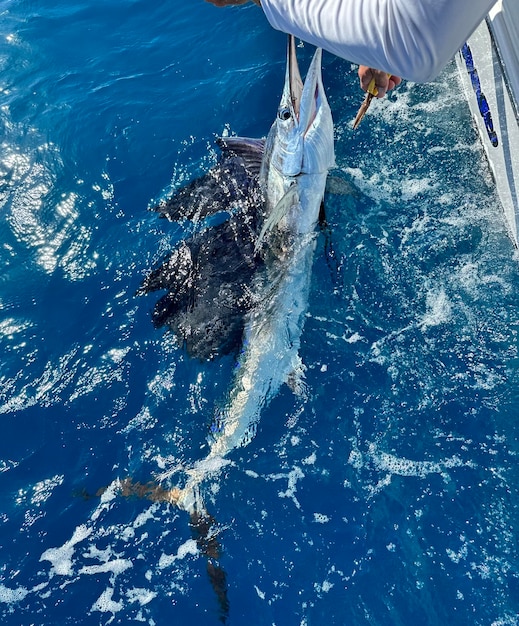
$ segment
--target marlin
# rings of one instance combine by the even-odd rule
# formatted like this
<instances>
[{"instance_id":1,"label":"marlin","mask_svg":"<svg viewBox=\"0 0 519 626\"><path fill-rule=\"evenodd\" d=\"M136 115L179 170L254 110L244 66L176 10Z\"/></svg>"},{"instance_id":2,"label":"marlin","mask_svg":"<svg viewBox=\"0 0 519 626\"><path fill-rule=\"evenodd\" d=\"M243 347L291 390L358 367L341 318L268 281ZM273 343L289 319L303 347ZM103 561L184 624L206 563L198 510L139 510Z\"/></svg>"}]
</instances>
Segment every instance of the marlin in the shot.
<instances>
[{"instance_id":1,"label":"marlin","mask_svg":"<svg viewBox=\"0 0 519 626\"><path fill-rule=\"evenodd\" d=\"M170 200L155 208L160 214L170 219L186 218L199 223L215 212L228 212L231 217L215 226L209 226L178 247L161 266L144 280L142 292L165 288L169 291L156 305L154 315L156 325L169 325L183 340L192 356L211 359L216 352L231 352L237 347L237 364L230 389L222 406L218 407L211 430L208 455L186 471L187 477L184 487L170 489L168 499L193 517L205 511L199 487L205 479L219 472L233 449L248 444L255 433L262 410L286 382L301 389L303 370L299 355L300 339L306 310L320 213L329 169L335 165L332 115L323 86L321 68L322 50L316 50L303 83L298 65L294 37L289 35L284 88L277 114L266 140L227 136L218 140L223 155L215 168L183 189ZM192 338L201 323L206 342ZM214 274L215 259L224 259L225 268ZM193 302L203 297L205 306L194 306ZM216 305L216 313L207 306L208 302ZM210 310L203 321L201 311ZM219 303L222 297L226 302L222 308Z\"/></svg>"},{"instance_id":2,"label":"marlin","mask_svg":"<svg viewBox=\"0 0 519 626\"><path fill-rule=\"evenodd\" d=\"M307 304L317 232L329 169L335 165L332 115L323 86L321 68L322 50L316 49L303 84L298 64L294 37L289 36L284 87L277 114L266 139L226 137L217 140L221 153L217 163L206 173L154 208L161 216L173 221L186 220L192 222L194 233L180 243L143 281L140 293L167 290L155 305L152 318L156 327L168 326L184 344L190 357L211 360L222 354L235 354L237 361L229 391L221 405L216 408L206 457L185 470L186 478L183 486L166 489L155 483L140 484L126 478L121 484L121 493L174 504L189 513L191 529L201 552L207 556L208 575L219 602L222 622L226 622L229 610L225 573L218 564L220 552L212 518L205 508L201 491L202 482L220 471L235 448L246 445L254 436L262 410L287 382L296 392L304 390L304 369L299 356L300 341Z\"/></svg>"}]
</instances>

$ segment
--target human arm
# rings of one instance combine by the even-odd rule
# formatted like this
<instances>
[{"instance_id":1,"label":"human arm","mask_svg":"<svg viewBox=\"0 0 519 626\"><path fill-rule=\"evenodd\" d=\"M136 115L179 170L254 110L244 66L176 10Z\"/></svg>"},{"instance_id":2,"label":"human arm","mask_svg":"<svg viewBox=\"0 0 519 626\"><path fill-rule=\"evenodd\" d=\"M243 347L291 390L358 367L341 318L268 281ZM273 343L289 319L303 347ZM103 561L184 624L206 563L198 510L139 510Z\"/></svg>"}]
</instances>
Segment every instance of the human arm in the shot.
<instances>
[{"instance_id":1,"label":"human arm","mask_svg":"<svg viewBox=\"0 0 519 626\"><path fill-rule=\"evenodd\" d=\"M427 82L436 76L482 20L497 0L262 0L262 6L268 20L274 28L287 32L350 61L417 82Z\"/></svg>"},{"instance_id":2,"label":"human arm","mask_svg":"<svg viewBox=\"0 0 519 626\"><path fill-rule=\"evenodd\" d=\"M248 0L205 0L208 2L218 7L231 6L241 5L246 3L250 1ZM260 5L260 0L249 0L251 1L259 5Z\"/></svg>"}]
</instances>

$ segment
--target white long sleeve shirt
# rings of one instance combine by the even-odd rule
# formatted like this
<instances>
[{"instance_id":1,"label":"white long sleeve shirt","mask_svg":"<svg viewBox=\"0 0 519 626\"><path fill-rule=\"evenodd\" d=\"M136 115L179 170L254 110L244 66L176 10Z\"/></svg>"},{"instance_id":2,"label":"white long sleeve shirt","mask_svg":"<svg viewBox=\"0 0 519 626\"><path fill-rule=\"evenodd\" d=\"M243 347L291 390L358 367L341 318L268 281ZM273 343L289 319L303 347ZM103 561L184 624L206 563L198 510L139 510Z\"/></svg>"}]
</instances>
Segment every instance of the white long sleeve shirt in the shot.
<instances>
[{"instance_id":1,"label":"white long sleeve shirt","mask_svg":"<svg viewBox=\"0 0 519 626\"><path fill-rule=\"evenodd\" d=\"M288 33L355 63L382 70L416 82L426 82L434 78L452 57L482 20L497 0L261 0L261 5L268 20L275 29Z\"/></svg>"}]
</instances>

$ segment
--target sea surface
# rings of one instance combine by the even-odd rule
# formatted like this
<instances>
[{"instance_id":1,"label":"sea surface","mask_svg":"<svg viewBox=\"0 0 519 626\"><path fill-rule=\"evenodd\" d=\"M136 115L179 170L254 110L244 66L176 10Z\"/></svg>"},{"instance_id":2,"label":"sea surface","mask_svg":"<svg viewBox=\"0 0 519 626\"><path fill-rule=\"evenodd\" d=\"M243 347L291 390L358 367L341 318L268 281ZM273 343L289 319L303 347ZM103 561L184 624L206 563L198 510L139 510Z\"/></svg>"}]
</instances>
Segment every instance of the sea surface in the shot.
<instances>
[{"instance_id":1,"label":"sea surface","mask_svg":"<svg viewBox=\"0 0 519 626\"><path fill-rule=\"evenodd\" d=\"M230 464L203 484L203 494L222 553L219 564L227 579L229 611L226 619L207 576L207 557L196 544L186 513L169 504L120 494L123 479L174 487L189 467L205 456L214 406L226 395L234 367L232 356L208 363L190 359L171 333L153 328L150 315L157 297L135 295L143 278L181 237L186 226L161 220L147 208L209 168L218 156L214 138L223 134L265 137L275 116L284 78L286 37L272 30L255 5L220 10L200 0L155 3L148 0L0 0L0 621L7 626L124 624L174 625L301 626L504 626L519 624L519 260L507 232L495 187L460 90L454 63L428 86L405 83L385 101L375 101L356 133L351 124L362 98L352 64L325 53L323 76L335 120L337 169L333 173L351 192L326 195L329 234L319 234L301 350L307 392L299 397L284 387L263 412L254 441L230 454ZM303 72L313 51L306 46L298 48Z\"/></svg>"}]
</instances>

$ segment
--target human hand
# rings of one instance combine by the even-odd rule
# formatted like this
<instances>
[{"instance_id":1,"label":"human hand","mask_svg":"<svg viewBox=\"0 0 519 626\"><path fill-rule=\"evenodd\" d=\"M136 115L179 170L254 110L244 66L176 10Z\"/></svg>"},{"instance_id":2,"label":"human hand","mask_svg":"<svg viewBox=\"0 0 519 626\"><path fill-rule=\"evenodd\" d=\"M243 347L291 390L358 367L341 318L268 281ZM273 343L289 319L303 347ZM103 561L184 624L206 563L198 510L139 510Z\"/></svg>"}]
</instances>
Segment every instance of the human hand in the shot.
<instances>
[{"instance_id":1,"label":"human hand","mask_svg":"<svg viewBox=\"0 0 519 626\"><path fill-rule=\"evenodd\" d=\"M383 98L387 92L399 85L403 81L400 77L393 75L388 76L388 73L361 65L359 67L358 74L360 81L360 86L363 91L367 91L370 83L373 78L375 78L375 86L377 90L376 98Z\"/></svg>"}]
</instances>

